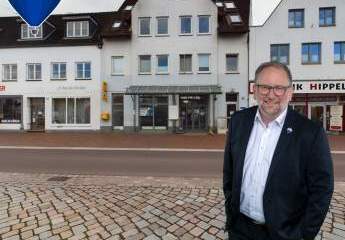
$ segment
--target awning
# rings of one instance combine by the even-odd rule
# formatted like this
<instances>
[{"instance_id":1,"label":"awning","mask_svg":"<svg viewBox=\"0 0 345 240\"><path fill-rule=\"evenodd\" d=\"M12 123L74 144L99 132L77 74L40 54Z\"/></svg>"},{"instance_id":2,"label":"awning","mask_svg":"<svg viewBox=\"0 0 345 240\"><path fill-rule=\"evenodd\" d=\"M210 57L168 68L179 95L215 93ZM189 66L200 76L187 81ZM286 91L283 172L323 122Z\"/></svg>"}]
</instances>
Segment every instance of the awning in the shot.
<instances>
[{"instance_id":1,"label":"awning","mask_svg":"<svg viewBox=\"0 0 345 240\"><path fill-rule=\"evenodd\" d=\"M125 95L144 95L142 94L151 95L158 95L179 94L220 94L222 93L221 88L221 86L217 85L204 85L182 86L150 86L135 85L128 87L126 90Z\"/></svg>"}]
</instances>

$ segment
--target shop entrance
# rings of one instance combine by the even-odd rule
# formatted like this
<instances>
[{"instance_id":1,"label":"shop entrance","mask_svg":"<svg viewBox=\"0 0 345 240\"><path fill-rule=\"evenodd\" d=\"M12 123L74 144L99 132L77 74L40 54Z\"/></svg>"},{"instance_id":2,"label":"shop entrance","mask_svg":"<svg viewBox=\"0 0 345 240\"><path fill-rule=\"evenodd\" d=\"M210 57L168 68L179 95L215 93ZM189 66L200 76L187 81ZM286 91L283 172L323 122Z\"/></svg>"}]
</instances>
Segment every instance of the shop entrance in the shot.
<instances>
[{"instance_id":1,"label":"shop entrance","mask_svg":"<svg viewBox=\"0 0 345 240\"><path fill-rule=\"evenodd\" d=\"M188 131L207 131L208 125L208 109L209 95L181 95L179 101L180 111L180 123L183 130Z\"/></svg>"},{"instance_id":2,"label":"shop entrance","mask_svg":"<svg viewBox=\"0 0 345 240\"><path fill-rule=\"evenodd\" d=\"M148 129L163 130L167 130L168 126L168 97L166 96L140 96L139 100L140 124L142 130Z\"/></svg>"},{"instance_id":3,"label":"shop entrance","mask_svg":"<svg viewBox=\"0 0 345 240\"><path fill-rule=\"evenodd\" d=\"M327 106L323 105L311 104L313 105L309 105L309 116L308 116L311 120L320 123L326 130L326 107Z\"/></svg>"},{"instance_id":4,"label":"shop entrance","mask_svg":"<svg viewBox=\"0 0 345 240\"><path fill-rule=\"evenodd\" d=\"M45 99L43 98L30 98L30 103L31 121L30 130L35 131L44 131L45 129Z\"/></svg>"}]
</instances>

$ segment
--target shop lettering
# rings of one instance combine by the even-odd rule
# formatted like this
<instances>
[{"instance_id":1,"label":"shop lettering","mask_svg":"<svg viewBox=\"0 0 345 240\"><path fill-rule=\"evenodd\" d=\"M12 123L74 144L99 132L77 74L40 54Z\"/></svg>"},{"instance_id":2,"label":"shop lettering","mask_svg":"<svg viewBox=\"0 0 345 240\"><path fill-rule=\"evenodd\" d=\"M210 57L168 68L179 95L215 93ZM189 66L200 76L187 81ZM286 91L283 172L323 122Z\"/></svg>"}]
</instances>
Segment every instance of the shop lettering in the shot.
<instances>
[{"instance_id":1,"label":"shop lettering","mask_svg":"<svg viewBox=\"0 0 345 240\"><path fill-rule=\"evenodd\" d=\"M6 90L6 86L4 85L0 85L0 91L5 91Z\"/></svg>"},{"instance_id":2,"label":"shop lettering","mask_svg":"<svg viewBox=\"0 0 345 240\"><path fill-rule=\"evenodd\" d=\"M293 84L293 89L296 90L303 90L303 85L301 84Z\"/></svg>"},{"instance_id":3,"label":"shop lettering","mask_svg":"<svg viewBox=\"0 0 345 240\"><path fill-rule=\"evenodd\" d=\"M345 83L310 83L310 90L345 90Z\"/></svg>"}]
</instances>

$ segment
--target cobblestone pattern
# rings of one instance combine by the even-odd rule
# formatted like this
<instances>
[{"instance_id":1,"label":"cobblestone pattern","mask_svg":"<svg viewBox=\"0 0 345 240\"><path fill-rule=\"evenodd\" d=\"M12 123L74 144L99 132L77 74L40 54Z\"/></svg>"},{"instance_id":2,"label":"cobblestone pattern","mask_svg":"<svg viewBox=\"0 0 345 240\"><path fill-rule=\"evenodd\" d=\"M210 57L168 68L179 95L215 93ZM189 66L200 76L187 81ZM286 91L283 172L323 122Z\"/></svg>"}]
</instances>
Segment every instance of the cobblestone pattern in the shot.
<instances>
[{"instance_id":1,"label":"cobblestone pattern","mask_svg":"<svg viewBox=\"0 0 345 240\"><path fill-rule=\"evenodd\" d=\"M161 239L165 240L180 239L184 240L191 239L224 239L224 199L220 185L220 179L207 180L203 179L173 179L110 177L91 177L73 176L65 182L49 182L50 175L40 175L0 174L0 239L8 240L31 239L69 239L73 240L82 239L127 239L132 240L141 239L150 240ZM345 239L345 224L344 220L345 200L343 188L339 185L332 201L332 205L320 234L317 239Z\"/></svg>"}]
</instances>

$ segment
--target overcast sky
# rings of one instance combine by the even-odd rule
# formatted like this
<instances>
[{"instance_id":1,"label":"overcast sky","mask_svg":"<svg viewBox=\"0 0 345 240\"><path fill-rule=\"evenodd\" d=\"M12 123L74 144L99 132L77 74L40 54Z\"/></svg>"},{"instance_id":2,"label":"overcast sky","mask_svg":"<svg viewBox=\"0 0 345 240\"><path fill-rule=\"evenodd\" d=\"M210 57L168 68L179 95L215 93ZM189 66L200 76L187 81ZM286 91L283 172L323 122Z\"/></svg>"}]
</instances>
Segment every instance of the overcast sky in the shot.
<instances>
[{"instance_id":1,"label":"overcast sky","mask_svg":"<svg viewBox=\"0 0 345 240\"><path fill-rule=\"evenodd\" d=\"M58 6L53 13L65 13L88 12L109 11L116 10L121 4L124 0L61 0ZM253 21L254 25L261 25L280 1L281 0L252 0L253 14ZM7 16L16 15L16 13L12 7L7 0L0 0L0 16Z\"/></svg>"}]
</instances>

